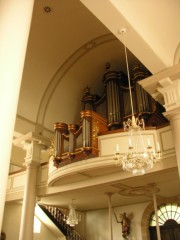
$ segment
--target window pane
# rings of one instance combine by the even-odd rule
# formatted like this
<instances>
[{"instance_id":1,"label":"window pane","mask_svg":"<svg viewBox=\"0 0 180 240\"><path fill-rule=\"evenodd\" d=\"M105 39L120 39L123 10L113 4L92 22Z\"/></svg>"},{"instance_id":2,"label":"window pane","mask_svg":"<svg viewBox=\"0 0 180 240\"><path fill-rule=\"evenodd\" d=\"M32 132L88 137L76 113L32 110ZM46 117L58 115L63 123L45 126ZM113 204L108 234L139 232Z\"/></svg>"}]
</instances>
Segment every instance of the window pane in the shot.
<instances>
[{"instance_id":1,"label":"window pane","mask_svg":"<svg viewBox=\"0 0 180 240\"><path fill-rule=\"evenodd\" d=\"M172 213L172 219L175 219L175 216L176 212L174 210Z\"/></svg>"},{"instance_id":2,"label":"window pane","mask_svg":"<svg viewBox=\"0 0 180 240\"><path fill-rule=\"evenodd\" d=\"M170 203L166 205L164 205L164 204L159 207L158 212L157 211L159 225L164 225L167 220L171 219L175 220L179 225L180 221L180 207L175 203ZM156 224L156 218L154 212L153 213L151 216L151 219L149 225L151 226L155 226Z\"/></svg>"},{"instance_id":3,"label":"window pane","mask_svg":"<svg viewBox=\"0 0 180 240\"><path fill-rule=\"evenodd\" d=\"M165 219L164 215L161 215L160 217L165 224L166 219Z\"/></svg>"}]
</instances>

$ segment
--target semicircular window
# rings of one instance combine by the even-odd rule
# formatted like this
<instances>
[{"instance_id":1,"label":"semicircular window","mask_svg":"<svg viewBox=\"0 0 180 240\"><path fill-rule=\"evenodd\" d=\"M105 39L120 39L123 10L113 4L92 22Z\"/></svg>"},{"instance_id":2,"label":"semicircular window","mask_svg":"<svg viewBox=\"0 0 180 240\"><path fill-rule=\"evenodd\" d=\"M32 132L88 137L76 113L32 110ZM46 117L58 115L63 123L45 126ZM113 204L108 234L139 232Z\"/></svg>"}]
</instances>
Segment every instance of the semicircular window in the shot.
<instances>
[{"instance_id":1,"label":"semicircular window","mask_svg":"<svg viewBox=\"0 0 180 240\"><path fill-rule=\"evenodd\" d=\"M159 207L157 212L158 218L158 225L160 226L161 238L163 240L163 239L172 240L179 240L180 238L180 208L179 204L175 203L167 203L169 204L164 204ZM151 239L155 240L157 239L156 228L156 216L154 212L153 212L150 219L149 226L150 233Z\"/></svg>"},{"instance_id":2,"label":"semicircular window","mask_svg":"<svg viewBox=\"0 0 180 240\"><path fill-rule=\"evenodd\" d=\"M170 204L162 205L160 206L157 213L158 213L158 222L159 226L166 224L167 221L168 225L170 225L168 224L175 222L178 224L180 224L180 208L177 203L168 203ZM150 221L150 226L156 226L156 217L154 212L151 216Z\"/></svg>"}]
</instances>

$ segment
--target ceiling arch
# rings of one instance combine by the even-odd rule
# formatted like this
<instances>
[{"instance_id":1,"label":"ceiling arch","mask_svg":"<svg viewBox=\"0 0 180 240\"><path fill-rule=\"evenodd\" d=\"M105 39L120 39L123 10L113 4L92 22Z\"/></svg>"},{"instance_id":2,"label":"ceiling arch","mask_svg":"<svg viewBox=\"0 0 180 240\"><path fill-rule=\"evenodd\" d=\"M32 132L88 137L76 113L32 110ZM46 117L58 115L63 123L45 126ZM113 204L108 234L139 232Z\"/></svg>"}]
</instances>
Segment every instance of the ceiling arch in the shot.
<instances>
[{"instance_id":1,"label":"ceiling arch","mask_svg":"<svg viewBox=\"0 0 180 240\"><path fill-rule=\"evenodd\" d=\"M78 49L66 59L64 63L59 67L57 71L54 75L52 79L49 83L45 91L40 103L36 122L43 125L44 123L45 118L48 105L58 85L64 76L77 61L86 54L94 48L95 48L102 44L106 44L108 42L113 41L117 41L117 40L113 34L109 33L107 34L99 37L95 39L93 39L89 41Z\"/></svg>"},{"instance_id":2,"label":"ceiling arch","mask_svg":"<svg viewBox=\"0 0 180 240\"><path fill-rule=\"evenodd\" d=\"M118 71L124 68L125 62L124 57L124 52L119 31L122 27L128 27L127 46L133 53L135 57L128 52L128 60L137 58L154 74L167 68L167 65L172 64L172 57L176 51L176 58L175 62L179 62L179 48L180 30L179 25L180 19L179 8L180 0L173 0L151 1L145 0L129 1L125 0L119 1L113 0L109 1L103 0L83 0L79 1L75 0L39 0L35 2L31 27L23 74L17 114L17 123L15 129L17 136L33 131L36 125L35 132L51 138L54 122L59 121L69 123L76 123L80 120L78 114L81 109L81 102L84 88L89 85L93 94L95 93L101 95L104 87L102 80L103 75L105 72L105 63L110 62L113 69ZM140 185L145 178L145 184L153 180L157 183L161 190L163 196L168 197L178 193L174 187L177 187L178 178L177 168L167 174L147 175L143 178L138 178L127 183L128 186ZM84 209L90 209L89 203L100 208L108 205L103 200L104 192L107 191L107 184L102 187L94 186L95 191L91 188L72 192L64 193L64 206L67 202L67 199L74 195L80 198L80 203ZM135 200L131 198L122 200L123 196L115 195L114 204L140 202L142 199ZM56 199L52 196L54 204L60 204L59 194ZM118 8L111 2L121 2L122 7ZM152 4L151 9L157 9L157 12L149 11L147 6ZM49 12L43 11L45 6L49 7L53 10ZM158 49L159 44L162 44L163 52ZM171 23L171 33L169 36L169 23ZM22 159L21 155L16 155L17 159ZM108 191L112 190L112 186L108 186ZM99 192L102 196L95 198ZM99 173L93 172L92 177ZM166 55L166 61L162 58ZM85 197L88 191L89 197ZM158 12L162 15L160 19ZM144 25L140 27L139 22ZM150 34L154 39L148 37ZM171 10L176 8L176 12ZM50 132L49 136L46 131Z\"/></svg>"},{"instance_id":3,"label":"ceiling arch","mask_svg":"<svg viewBox=\"0 0 180 240\"><path fill-rule=\"evenodd\" d=\"M78 113L81 109L81 101L83 93L83 89L88 85L94 93L101 94L103 88L102 79L105 69L105 63L110 62L113 68L118 71L124 68L124 53L121 36L118 31L122 27L128 27L127 46L141 61L152 73L162 70L168 66L162 60L162 56L155 51L154 44L149 38L147 43L144 36L149 30L154 28L146 4L141 5L139 0L127 6L127 1L122 1L122 6L120 9L117 1L103 1L83 0L79 1L73 0L69 1L63 0L59 1L51 0L40 0L35 3L23 75L19 100L17 115L20 120L27 123L27 128L22 127L22 124L16 124L16 132L26 133L33 128L28 125L41 126L41 131L44 128L52 130L54 122L59 121L70 123L77 123L79 119ZM170 49L167 46L167 51L177 48L176 53L175 62L179 61L179 51L177 47L180 38L178 23L179 16L178 11L179 1L173 0L169 12L169 16L173 25L174 37L166 39L166 44L172 45ZM164 34L168 34L168 29L166 26L168 19L164 19L168 12L167 1L164 5L162 1L158 4L163 10L165 15L162 14L163 21L159 22L157 13L153 15L153 24L155 21L159 30L163 25L164 33L156 31L156 35L153 35L158 43L162 41ZM157 1L148 2L152 10L156 8ZM141 21L148 26L145 31L139 26ZM128 54L128 59L135 58L132 54ZM45 7L49 7L52 11L46 12ZM143 14L136 16L138 12L143 12ZM173 9L177 10L173 13Z\"/></svg>"}]
</instances>

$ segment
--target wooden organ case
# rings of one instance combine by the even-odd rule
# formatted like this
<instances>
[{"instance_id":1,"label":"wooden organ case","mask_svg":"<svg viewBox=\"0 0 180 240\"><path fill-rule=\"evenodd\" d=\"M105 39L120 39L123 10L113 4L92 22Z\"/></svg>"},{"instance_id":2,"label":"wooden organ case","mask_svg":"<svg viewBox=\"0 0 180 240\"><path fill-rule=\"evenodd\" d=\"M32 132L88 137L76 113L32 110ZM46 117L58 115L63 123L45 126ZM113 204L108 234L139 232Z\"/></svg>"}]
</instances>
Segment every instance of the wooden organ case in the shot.
<instances>
[{"instance_id":1,"label":"wooden organ case","mask_svg":"<svg viewBox=\"0 0 180 240\"><path fill-rule=\"evenodd\" d=\"M92 157L98 156L98 135L120 129L122 129L124 121L131 116L131 112L128 82L127 76L123 72L113 71L110 70L110 65L106 64L106 72L103 77L104 88L104 92L100 98L98 95L92 95L88 87L85 88L83 98L82 97L83 108L80 114L80 125L61 123L54 123L54 137L51 146L51 155L54 161L54 164L57 168L66 164ZM151 74L139 64L135 64L132 69L132 75L131 82L133 102L134 112L136 116L143 118L147 127L156 127L161 124L168 123L168 121L163 115L164 108L149 95L149 94L137 83ZM103 106L103 118L99 113L99 108Z\"/></svg>"}]
</instances>

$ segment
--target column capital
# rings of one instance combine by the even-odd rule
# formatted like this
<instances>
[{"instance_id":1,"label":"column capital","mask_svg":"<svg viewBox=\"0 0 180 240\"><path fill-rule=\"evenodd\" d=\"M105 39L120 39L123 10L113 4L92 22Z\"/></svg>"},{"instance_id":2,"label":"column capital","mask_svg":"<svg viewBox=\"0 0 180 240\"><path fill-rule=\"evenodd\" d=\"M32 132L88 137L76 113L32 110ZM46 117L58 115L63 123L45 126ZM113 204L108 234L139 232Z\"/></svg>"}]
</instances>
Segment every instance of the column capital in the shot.
<instances>
[{"instance_id":1,"label":"column capital","mask_svg":"<svg viewBox=\"0 0 180 240\"><path fill-rule=\"evenodd\" d=\"M159 92L163 95L165 104L164 105L166 111L176 110L180 109L180 79L177 79L173 81L168 77L165 78L160 80L159 79L159 83L160 87L157 88L158 92Z\"/></svg>"},{"instance_id":2,"label":"column capital","mask_svg":"<svg viewBox=\"0 0 180 240\"><path fill-rule=\"evenodd\" d=\"M175 109L164 112L163 114L169 121L174 120L180 120L180 106L179 108L175 108Z\"/></svg>"},{"instance_id":3,"label":"column capital","mask_svg":"<svg viewBox=\"0 0 180 240\"><path fill-rule=\"evenodd\" d=\"M32 164L30 165L35 164L36 166L37 162L39 164L41 160L41 151L44 147L44 146L40 144L36 141L32 140L28 141L25 141L21 144L23 144L23 149L26 150L26 157L24 158L25 160L25 165L27 166L28 163Z\"/></svg>"},{"instance_id":4,"label":"column capital","mask_svg":"<svg viewBox=\"0 0 180 240\"><path fill-rule=\"evenodd\" d=\"M26 150L26 153L25 162L27 166L27 163L40 163L41 155L41 150L49 148L50 140L44 137L38 135L32 132L29 133L24 135L14 140L13 139L13 144Z\"/></svg>"},{"instance_id":5,"label":"column capital","mask_svg":"<svg viewBox=\"0 0 180 240\"><path fill-rule=\"evenodd\" d=\"M13 140L13 144L16 146L23 148L24 148L24 142L27 142L32 141L36 142L40 145L42 145L45 149L49 147L50 143L50 140L47 138L43 136L37 134L33 132L29 132L29 133L23 135Z\"/></svg>"}]
</instances>

